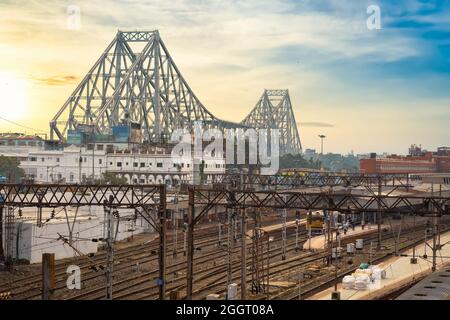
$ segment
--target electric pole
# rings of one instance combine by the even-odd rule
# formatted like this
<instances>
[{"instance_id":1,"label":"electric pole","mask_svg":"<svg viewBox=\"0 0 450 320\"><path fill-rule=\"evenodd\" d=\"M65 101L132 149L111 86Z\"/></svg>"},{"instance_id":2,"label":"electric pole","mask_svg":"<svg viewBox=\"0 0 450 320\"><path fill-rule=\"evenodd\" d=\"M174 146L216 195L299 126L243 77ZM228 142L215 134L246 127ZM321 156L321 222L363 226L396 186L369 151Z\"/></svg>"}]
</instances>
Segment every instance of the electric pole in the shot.
<instances>
[{"instance_id":1,"label":"electric pole","mask_svg":"<svg viewBox=\"0 0 450 320\"><path fill-rule=\"evenodd\" d=\"M173 226L175 233L174 241L173 256L176 257L177 255L177 250L178 234L177 230L178 226L177 219L179 214L178 203L178 197L176 194L174 200L176 207L175 211L173 211L173 216L172 214L173 220Z\"/></svg>"},{"instance_id":2,"label":"electric pole","mask_svg":"<svg viewBox=\"0 0 450 320\"><path fill-rule=\"evenodd\" d=\"M42 256L42 300L51 300L53 292L55 288L55 282L56 284L55 275L55 253L43 253Z\"/></svg>"},{"instance_id":3,"label":"electric pole","mask_svg":"<svg viewBox=\"0 0 450 320\"><path fill-rule=\"evenodd\" d=\"M233 238L233 215L232 210L234 209L227 208L228 218L228 237L227 254L227 258L228 262L227 267L227 287L231 284L232 280L232 265L231 260L232 260Z\"/></svg>"},{"instance_id":4,"label":"electric pole","mask_svg":"<svg viewBox=\"0 0 450 320\"><path fill-rule=\"evenodd\" d=\"M95 175L95 131L93 131L92 136L92 183L94 183Z\"/></svg>"},{"instance_id":5,"label":"electric pole","mask_svg":"<svg viewBox=\"0 0 450 320\"><path fill-rule=\"evenodd\" d=\"M285 207L282 212L282 221L283 225L282 234L282 260L286 260L286 222L287 210ZM285 194L284 198L285 204L287 198Z\"/></svg>"},{"instance_id":6,"label":"electric pole","mask_svg":"<svg viewBox=\"0 0 450 320\"><path fill-rule=\"evenodd\" d=\"M381 198L382 187L381 180L381 176L378 176L378 192L377 211L377 222L378 236L378 240L377 249L381 249L381 243L382 239L381 234L381 202L380 204Z\"/></svg>"},{"instance_id":7,"label":"electric pole","mask_svg":"<svg viewBox=\"0 0 450 320\"><path fill-rule=\"evenodd\" d=\"M4 206L2 205L0 205L0 261L4 261L3 240L3 212Z\"/></svg>"},{"instance_id":8,"label":"electric pole","mask_svg":"<svg viewBox=\"0 0 450 320\"><path fill-rule=\"evenodd\" d=\"M186 287L186 300L192 300L193 282L193 270L194 248L194 228L195 218L194 189L189 188L189 206L187 228L187 273L186 278L187 282Z\"/></svg>"},{"instance_id":9,"label":"electric pole","mask_svg":"<svg viewBox=\"0 0 450 320\"><path fill-rule=\"evenodd\" d=\"M434 272L436 271L437 263L436 261L437 251L437 213L435 214L433 214L433 224L432 231L433 235L432 244L432 255L433 253L432 260L432 272Z\"/></svg>"},{"instance_id":10,"label":"electric pole","mask_svg":"<svg viewBox=\"0 0 450 320\"><path fill-rule=\"evenodd\" d=\"M242 216L241 225L242 238L241 243L241 300L245 300L246 298L246 280L247 276L246 261L247 261L246 256L246 248L247 250L246 243L246 209L241 209Z\"/></svg>"},{"instance_id":11,"label":"electric pole","mask_svg":"<svg viewBox=\"0 0 450 320\"><path fill-rule=\"evenodd\" d=\"M299 250L298 241L298 237L299 223L299 219L297 216L296 221L296 228L295 243L295 250L297 251Z\"/></svg>"},{"instance_id":12,"label":"electric pole","mask_svg":"<svg viewBox=\"0 0 450 320\"><path fill-rule=\"evenodd\" d=\"M113 226L112 209L111 204L113 200L113 196L111 194L109 201L105 200L105 204L104 209L106 213L107 222L107 234L106 245L107 253L106 258L107 256L106 267L106 300L112 300L112 285L113 263L113 247L112 224Z\"/></svg>"}]
</instances>

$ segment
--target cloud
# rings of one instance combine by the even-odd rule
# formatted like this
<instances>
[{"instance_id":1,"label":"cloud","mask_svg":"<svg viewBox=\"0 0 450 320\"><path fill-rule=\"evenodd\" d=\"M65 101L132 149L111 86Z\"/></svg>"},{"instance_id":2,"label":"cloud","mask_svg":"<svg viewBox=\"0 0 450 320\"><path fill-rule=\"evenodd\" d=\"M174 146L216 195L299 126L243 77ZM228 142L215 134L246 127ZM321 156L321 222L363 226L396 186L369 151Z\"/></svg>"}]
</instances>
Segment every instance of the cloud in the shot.
<instances>
[{"instance_id":1,"label":"cloud","mask_svg":"<svg viewBox=\"0 0 450 320\"><path fill-rule=\"evenodd\" d=\"M75 83L78 78L76 76L72 75L66 75L64 76L58 75L56 76L52 76L43 78L35 77L31 77L31 80L35 83L39 85L54 86L58 86L70 84Z\"/></svg>"},{"instance_id":2,"label":"cloud","mask_svg":"<svg viewBox=\"0 0 450 320\"><path fill-rule=\"evenodd\" d=\"M307 127L323 127L321 128L330 127L334 127L334 125L332 124L321 122L298 122L296 123L300 126Z\"/></svg>"},{"instance_id":3,"label":"cloud","mask_svg":"<svg viewBox=\"0 0 450 320\"><path fill-rule=\"evenodd\" d=\"M261 94L263 88L289 88L297 119L315 119L319 113L322 120L338 123L341 134L336 142L336 147L354 148L354 141L363 137L355 134L354 123L365 123L359 130L381 126L398 128L398 118L380 119L367 123L367 110L369 105L378 114L380 106L389 105L395 110L410 110L409 101L424 101L426 113L433 107L434 99L448 97L448 90L441 89L449 83L447 73L435 80L419 72L412 62L417 61L433 74L430 63L447 66L446 59L426 59L430 54L443 48L434 40L421 38L422 30L437 32L450 31L450 14L448 9L419 0L395 2L384 0L375 1L381 6L383 30L371 31L366 29L367 7L372 1L336 0L267 0L253 1L231 0L105 0L101 2L84 0L63 1L57 0L1 0L0 8L3 17L0 38L0 69L11 69L19 75L33 74L32 82L41 86L40 90L29 91L39 97L30 99L34 110L40 110L40 116L47 121L70 93L69 88L74 87L99 57L118 30L159 30L164 42L184 77L204 105L216 116L229 120L239 120L246 116ZM76 31L67 29L67 4L79 4L81 11L81 29ZM298 123L311 133L311 141L317 141L315 127L331 128L334 124L310 121ZM412 109L404 114L418 114L419 107ZM438 36L444 45L447 38L444 33ZM412 119L411 127L420 124L420 120ZM420 133L411 128L407 136ZM403 70L411 70L407 75ZM403 133L406 125L402 124Z\"/></svg>"},{"instance_id":4,"label":"cloud","mask_svg":"<svg viewBox=\"0 0 450 320\"><path fill-rule=\"evenodd\" d=\"M208 54L212 59L218 56L239 58L254 62L259 57L253 52L252 58L235 55L240 52L246 54L252 50L265 50L290 45L299 45L347 57L363 56L374 53L380 59L397 59L417 53L418 48L412 40L404 37L400 32L386 32L382 29L383 41L378 41L374 33L366 29L366 4L346 1L342 3L334 1L322 3L320 7L325 7L331 5L332 11L320 11L308 1L301 7L293 1L280 0L251 2L233 1L180 1L104 0L101 5L94 1L79 1L75 2L80 6L81 12L82 32L95 32L118 28L127 29L161 29L163 37L177 39L201 49L208 46ZM25 15L14 16L18 23L24 23L25 19L36 24L45 24L54 28L58 26L62 29L67 18L63 2L47 1L45 5L41 3L23 4ZM152 12L152 20L148 19L148 12ZM377 45L369 45L377 41Z\"/></svg>"}]
</instances>

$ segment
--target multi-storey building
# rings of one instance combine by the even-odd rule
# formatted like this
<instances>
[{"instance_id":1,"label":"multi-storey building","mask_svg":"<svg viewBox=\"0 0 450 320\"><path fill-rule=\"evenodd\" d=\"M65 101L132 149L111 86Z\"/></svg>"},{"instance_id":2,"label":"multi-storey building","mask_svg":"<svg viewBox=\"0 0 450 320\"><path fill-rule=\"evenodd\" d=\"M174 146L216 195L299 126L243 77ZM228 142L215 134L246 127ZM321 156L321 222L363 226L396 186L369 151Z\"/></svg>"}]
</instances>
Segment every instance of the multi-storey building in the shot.
<instances>
[{"instance_id":1,"label":"multi-storey building","mask_svg":"<svg viewBox=\"0 0 450 320\"><path fill-rule=\"evenodd\" d=\"M124 149L120 150L104 144L91 144L86 147L71 146L59 151L51 151L41 150L30 152L27 159L21 162L21 166L27 175L38 183L51 182L80 183L92 178L97 179L101 177L103 173L108 172L114 173L121 177L125 177L128 183L139 184L165 183L169 185L176 185L180 183L189 183L193 180L195 170L192 157L184 157L180 155L172 156L170 147L162 147L154 146L132 150ZM225 159L221 152L202 156L204 175L225 173Z\"/></svg>"},{"instance_id":2,"label":"multi-storey building","mask_svg":"<svg viewBox=\"0 0 450 320\"><path fill-rule=\"evenodd\" d=\"M28 157L28 153L31 151L44 150L45 140L38 136L27 135L22 133L0 133L0 155L7 157L16 158L20 160L24 160Z\"/></svg>"},{"instance_id":3,"label":"multi-storey building","mask_svg":"<svg viewBox=\"0 0 450 320\"><path fill-rule=\"evenodd\" d=\"M391 155L384 157L378 157L374 154L369 158L360 159L360 172L365 173L415 173L419 174L428 173L450 173L450 148L446 147L438 148L437 152L433 152L421 151L418 147L413 145L410 149L410 154L407 156Z\"/></svg>"}]
</instances>

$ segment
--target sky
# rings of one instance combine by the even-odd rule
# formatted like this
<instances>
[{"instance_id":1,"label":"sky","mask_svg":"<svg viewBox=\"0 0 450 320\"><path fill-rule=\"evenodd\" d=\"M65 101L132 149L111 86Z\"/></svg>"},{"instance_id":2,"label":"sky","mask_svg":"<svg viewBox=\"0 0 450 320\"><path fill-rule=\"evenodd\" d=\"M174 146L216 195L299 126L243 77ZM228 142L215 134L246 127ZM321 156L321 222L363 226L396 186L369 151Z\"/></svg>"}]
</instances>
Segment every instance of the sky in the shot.
<instances>
[{"instance_id":1,"label":"sky","mask_svg":"<svg viewBox=\"0 0 450 320\"><path fill-rule=\"evenodd\" d=\"M450 143L450 0L432 1L408 0L375 1L357 0L225 0L105 0L101 1L29 0L0 0L0 132L48 132L49 122L111 41L118 30L158 30L178 67L190 86L205 106L218 118L238 122L250 112L265 89L289 89L303 148L321 149L319 134L325 134L324 152L353 153L382 152L405 154L410 144L420 144L429 151ZM372 28L374 13L367 8L374 5L380 9L380 28ZM73 8L80 8L79 24L74 25Z\"/></svg>"}]
</instances>

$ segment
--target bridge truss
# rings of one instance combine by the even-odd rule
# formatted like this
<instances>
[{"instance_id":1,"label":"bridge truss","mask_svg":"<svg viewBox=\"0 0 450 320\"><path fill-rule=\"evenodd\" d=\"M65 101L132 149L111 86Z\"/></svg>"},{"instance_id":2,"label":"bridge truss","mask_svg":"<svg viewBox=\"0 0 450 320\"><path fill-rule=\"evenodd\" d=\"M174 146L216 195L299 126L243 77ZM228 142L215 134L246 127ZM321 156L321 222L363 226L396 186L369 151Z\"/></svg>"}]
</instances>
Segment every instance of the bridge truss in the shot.
<instances>
[{"instance_id":1,"label":"bridge truss","mask_svg":"<svg viewBox=\"0 0 450 320\"><path fill-rule=\"evenodd\" d=\"M69 130L75 130L87 125L94 133L111 134L113 127L120 124L136 123L140 125L144 140L156 142L170 138L173 131L181 128L191 131L195 121L202 121L205 128L217 128L223 131L235 128L280 129L280 154L301 152L301 145L289 96L288 90L266 90L256 108L240 123L229 122L216 117L200 102L180 72L160 36L158 31L138 31L128 32L118 31L115 37L54 117L50 123L50 138L65 141ZM265 120L256 121L259 115Z\"/></svg>"},{"instance_id":2,"label":"bridge truss","mask_svg":"<svg viewBox=\"0 0 450 320\"><path fill-rule=\"evenodd\" d=\"M301 153L302 149L300 138L288 90L264 90L263 94L252 111L250 113L241 123L249 127L260 129L278 129L279 133L280 155L291 154L297 154Z\"/></svg>"}]
</instances>

